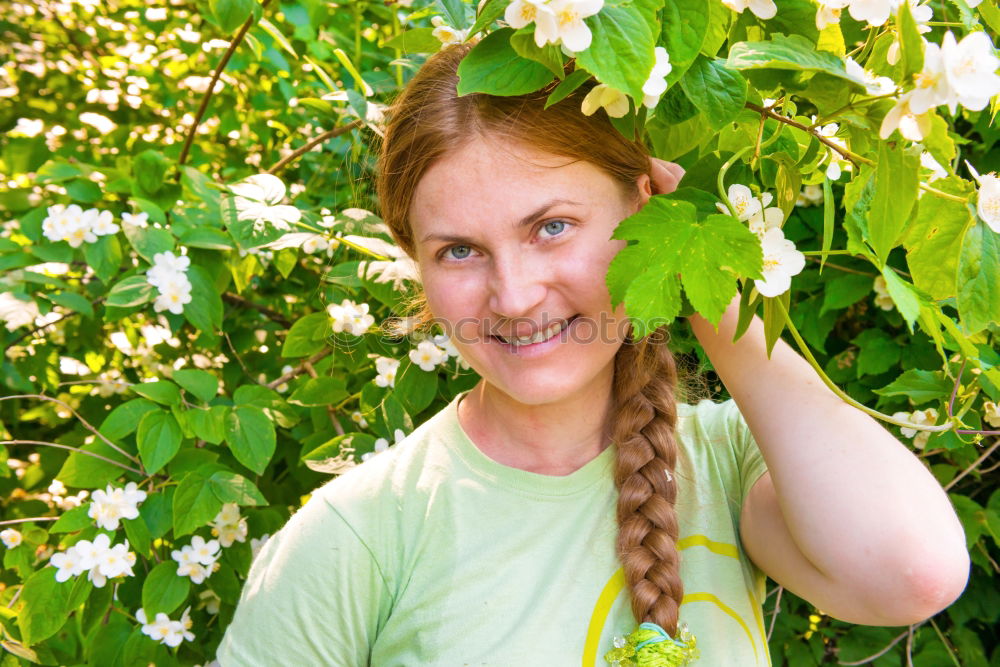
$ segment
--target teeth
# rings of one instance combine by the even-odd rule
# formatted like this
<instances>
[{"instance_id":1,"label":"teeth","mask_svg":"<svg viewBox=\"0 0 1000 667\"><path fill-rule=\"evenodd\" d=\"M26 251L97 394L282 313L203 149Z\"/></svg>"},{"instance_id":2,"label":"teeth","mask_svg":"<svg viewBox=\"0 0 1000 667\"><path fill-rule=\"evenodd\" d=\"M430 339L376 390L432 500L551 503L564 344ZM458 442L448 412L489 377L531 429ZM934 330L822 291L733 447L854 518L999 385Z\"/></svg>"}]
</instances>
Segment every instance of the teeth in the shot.
<instances>
[{"instance_id":1,"label":"teeth","mask_svg":"<svg viewBox=\"0 0 1000 667\"><path fill-rule=\"evenodd\" d=\"M569 322L555 322L544 330L538 332L532 336L520 337L510 339L499 337L509 344L518 345L527 345L542 342L560 333Z\"/></svg>"}]
</instances>

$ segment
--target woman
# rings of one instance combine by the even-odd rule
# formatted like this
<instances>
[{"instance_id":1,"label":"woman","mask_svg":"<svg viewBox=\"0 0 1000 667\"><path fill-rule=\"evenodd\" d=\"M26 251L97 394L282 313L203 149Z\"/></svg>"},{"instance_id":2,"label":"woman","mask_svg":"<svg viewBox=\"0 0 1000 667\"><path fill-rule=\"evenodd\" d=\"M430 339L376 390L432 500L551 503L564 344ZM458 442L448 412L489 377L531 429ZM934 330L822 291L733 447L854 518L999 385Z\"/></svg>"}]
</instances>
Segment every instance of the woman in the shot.
<instances>
[{"instance_id":1,"label":"woman","mask_svg":"<svg viewBox=\"0 0 1000 667\"><path fill-rule=\"evenodd\" d=\"M921 463L879 424L829 392L805 361L780 340L768 361L760 319L732 344L738 302L734 299L717 330L696 314L690 324L735 401L680 403L674 362L661 336L633 342L623 306L613 307L604 280L608 264L625 242L609 239L618 222L638 210L654 192L673 191L681 172L620 136L602 113L587 117L578 111L587 86L543 112L544 97L455 96L457 66L469 46L452 46L429 59L394 106L378 168L378 192L384 218L398 244L419 264L426 300L419 319L439 322L481 380L390 451L321 487L258 556L219 654L222 665L580 665L606 664L637 649L674 651L673 665L695 657L705 666L770 664L761 612L764 573L834 617L862 624L903 625L931 616L954 600L965 586L969 565L962 528L941 488Z\"/></svg>"}]
</instances>

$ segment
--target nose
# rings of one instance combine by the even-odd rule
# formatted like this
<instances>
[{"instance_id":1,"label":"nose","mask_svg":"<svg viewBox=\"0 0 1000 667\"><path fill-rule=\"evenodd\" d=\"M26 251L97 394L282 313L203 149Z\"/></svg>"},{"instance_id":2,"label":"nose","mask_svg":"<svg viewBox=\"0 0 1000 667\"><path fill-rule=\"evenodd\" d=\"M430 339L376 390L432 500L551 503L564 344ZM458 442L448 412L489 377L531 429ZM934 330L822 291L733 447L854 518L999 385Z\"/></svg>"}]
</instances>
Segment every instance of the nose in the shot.
<instances>
[{"instance_id":1,"label":"nose","mask_svg":"<svg viewBox=\"0 0 1000 667\"><path fill-rule=\"evenodd\" d=\"M520 318L535 318L541 315L537 309L544 301L547 289L545 282L547 275L543 267L533 262L518 250L503 257L494 254L493 270L489 280L490 293L489 306L493 313L504 321Z\"/></svg>"}]
</instances>

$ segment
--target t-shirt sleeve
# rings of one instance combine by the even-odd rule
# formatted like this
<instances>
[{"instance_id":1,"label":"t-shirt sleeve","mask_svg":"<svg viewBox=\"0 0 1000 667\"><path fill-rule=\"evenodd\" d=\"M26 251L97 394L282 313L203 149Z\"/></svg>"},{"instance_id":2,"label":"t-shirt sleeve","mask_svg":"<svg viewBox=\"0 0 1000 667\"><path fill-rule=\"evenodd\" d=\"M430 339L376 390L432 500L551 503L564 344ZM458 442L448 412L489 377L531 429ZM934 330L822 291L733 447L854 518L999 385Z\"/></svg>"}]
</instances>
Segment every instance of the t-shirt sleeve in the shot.
<instances>
[{"instance_id":1,"label":"t-shirt sleeve","mask_svg":"<svg viewBox=\"0 0 1000 667\"><path fill-rule=\"evenodd\" d=\"M254 667L294 665L335 665L349 667L368 665L370 648L390 606L390 594L376 558L352 528L324 498L315 495L264 545L251 567L232 621L217 651L217 658L222 667Z\"/></svg>"},{"instance_id":2,"label":"t-shirt sleeve","mask_svg":"<svg viewBox=\"0 0 1000 667\"><path fill-rule=\"evenodd\" d=\"M741 508L753 486L767 470L767 466L756 441L735 401L730 399L725 402L726 418L736 461L739 467L739 481L741 493L739 500L739 507Z\"/></svg>"}]
</instances>

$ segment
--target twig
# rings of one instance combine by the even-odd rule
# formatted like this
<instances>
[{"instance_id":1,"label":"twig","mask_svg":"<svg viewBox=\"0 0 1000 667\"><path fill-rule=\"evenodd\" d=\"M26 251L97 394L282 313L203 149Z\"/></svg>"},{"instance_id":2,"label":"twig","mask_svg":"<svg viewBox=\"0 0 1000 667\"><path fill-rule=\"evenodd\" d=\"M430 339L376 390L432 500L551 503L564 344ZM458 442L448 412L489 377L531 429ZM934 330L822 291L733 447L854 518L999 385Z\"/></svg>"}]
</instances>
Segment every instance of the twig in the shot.
<instances>
[{"instance_id":1,"label":"twig","mask_svg":"<svg viewBox=\"0 0 1000 667\"><path fill-rule=\"evenodd\" d=\"M40 331L56 324L64 320L73 315L78 314L78 313L74 311L72 312L68 312L61 314L58 318L39 326L37 326L23 334L10 343L10 345L15 345L24 339L31 336L39 331Z\"/></svg>"},{"instance_id":2,"label":"twig","mask_svg":"<svg viewBox=\"0 0 1000 667\"><path fill-rule=\"evenodd\" d=\"M848 666L854 666L867 664L873 662L884 655L889 651L904 638L911 634L915 629L923 625L925 621L918 624L912 625L905 631L893 639L888 645L878 652L858 661L850 662L844 662L838 661L838 664Z\"/></svg>"},{"instance_id":3,"label":"twig","mask_svg":"<svg viewBox=\"0 0 1000 667\"><path fill-rule=\"evenodd\" d=\"M35 394L27 395L15 395L0 397L0 401L19 399L37 399L52 402L60 405L71 412L84 426L88 430L99 438L113 449L138 465L142 465L138 458L133 456L118 446L82 417L79 413L66 403L58 399L46 396Z\"/></svg>"},{"instance_id":4,"label":"twig","mask_svg":"<svg viewBox=\"0 0 1000 667\"><path fill-rule=\"evenodd\" d=\"M313 364L328 355L332 352L332 348L325 348L308 359L292 370L266 385L269 389L273 389L291 380L307 371L305 366Z\"/></svg>"},{"instance_id":5,"label":"twig","mask_svg":"<svg viewBox=\"0 0 1000 667\"><path fill-rule=\"evenodd\" d=\"M947 640L934 621L932 617L927 621L929 621L948 652L949 656L952 660L956 667L963 667L954 654L954 649Z\"/></svg>"},{"instance_id":6,"label":"twig","mask_svg":"<svg viewBox=\"0 0 1000 667\"><path fill-rule=\"evenodd\" d=\"M947 484L943 487L946 492L950 489L960 480L972 472L995 451L1000 447L1000 439L996 439L998 440L991 446L977 459L969 466L960 473Z\"/></svg>"},{"instance_id":7,"label":"twig","mask_svg":"<svg viewBox=\"0 0 1000 667\"><path fill-rule=\"evenodd\" d=\"M768 109L752 103L746 102L745 107L801 130L815 137L821 142L837 152L844 158L850 161L856 165L865 164L870 166L875 165L873 161L858 155L838 145L834 142L827 138L810 129L810 127Z\"/></svg>"},{"instance_id":8,"label":"twig","mask_svg":"<svg viewBox=\"0 0 1000 667\"><path fill-rule=\"evenodd\" d=\"M234 305L253 309L261 313L273 321L287 328L291 326L292 322L279 313L265 306L254 303L243 297L230 292L225 292L222 296L223 300Z\"/></svg>"},{"instance_id":9,"label":"twig","mask_svg":"<svg viewBox=\"0 0 1000 667\"><path fill-rule=\"evenodd\" d=\"M249 370L232 343L230 338L227 332L223 332L224 337L230 350L233 354L246 375L257 384L262 385L262 384Z\"/></svg>"},{"instance_id":10,"label":"twig","mask_svg":"<svg viewBox=\"0 0 1000 667\"><path fill-rule=\"evenodd\" d=\"M849 273L860 275L869 276L873 278L878 276L878 274L863 271L828 262L826 262L825 266ZM807 256L806 259L813 262L822 262L821 258L817 257Z\"/></svg>"},{"instance_id":11,"label":"twig","mask_svg":"<svg viewBox=\"0 0 1000 667\"><path fill-rule=\"evenodd\" d=\"M774 629L777 616L780 611L780 603L784 587L779 585L777 588L777 594L766 639L767 643L770 641Z\"/></svg>"},{"instance_id":12,"label":"twig","mask_svg":"<svg viewBox=\"0 0 1000 667\"><path fill-rule=\"evenodd\" d=\"M338 435L344 435L345 433L342 426L336 416L336 413L332 405L327 405L326 407L331 424ZM311 378L317 378L318 374L310 361L304 361L302 366Z\"/></svg>"},{"instance_id":13,"label":"twig","mask_svg":"<svg viewBox=\"0 0 1000 667\"><path fill-rule=\"evenodd\" d=\"M31 518L14 519L10 520L6 520L0 521L0 525L7 525L39 521L56 521L61 517L29 517Z\"/></svg>"},{"instance_id":14,"label":"twig","mask_svg":"<svg viewBox=\"0 0 1000 667\"><path fill-rule=\"evenodd\" d=\"M913 667L912 656L914 633L914 629L913 625L909 625L907 632L907 641L905 653L907 663L907 667Z\"/></svg>"},{"instance_id":15,"label":"twig","mask_svg":"<svg viewBox=\"0 0 1000 667\"><path fill-rule=\"evenodd\" d=\"M330 139L353 130L364 126L365 122L359 119L352 122L347 125L335 128L324 132L307 142L302 146L280 160L276 163L264 173L273 174L284 167L289 163L318 145Z\"/></svg>"},{"instance_id":16,"label":"twig","mask_svg":"<svg viewBox=\"0 0 1000 667\"><path fill-rule=\"evenodd\" d=\"M214 93L215 86L226 66L248 31L254 24L256 20L252 13L237 33L214 71L207 89L204 94L192 125L189 130L177 162L178 166L183 165L186 160L196 132L207 110L210 101ZM270 0L262 0L261 9L265 9ZM176 177L180 179L180 169Z\"/></svg>"},{"instance_id":17,"label":"twig","mask_svg":"<svg viewBox=\"0 0 1000 667\"><path fill-rule=\"evenodd\" d=\"M968 199L939 190L923 183L920 183L920 188L928 193L941 198L961 203L967 203Z\"/></svg>"},{"instance_id":18,"label":"twig","mask_svg":"<svg viewBox=\"0 0 1000 667\"><path fill-rule=\"evenodd\" d=\"M0 445L30 445L45 446L77 452L99 459L140 475L145 474L140 470L138 470L122 463L95 453L77 447L44 441L30 440L8 440L4 441L0 441Z\"/></svg>"}]
</instances>

